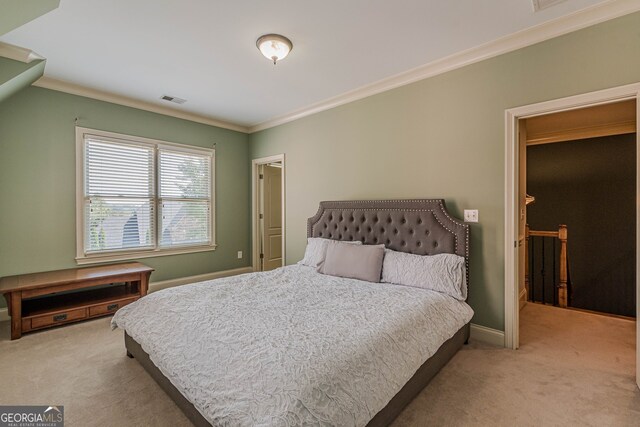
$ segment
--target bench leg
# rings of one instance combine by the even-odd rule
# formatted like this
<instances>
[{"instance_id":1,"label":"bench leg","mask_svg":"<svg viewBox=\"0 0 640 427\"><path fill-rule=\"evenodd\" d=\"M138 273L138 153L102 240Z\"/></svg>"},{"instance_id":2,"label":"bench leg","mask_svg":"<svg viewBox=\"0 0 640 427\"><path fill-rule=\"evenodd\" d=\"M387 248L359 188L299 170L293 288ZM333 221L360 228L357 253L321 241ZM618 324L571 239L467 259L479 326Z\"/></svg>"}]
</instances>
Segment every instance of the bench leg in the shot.
<instances>
[{"instance_id":1,"label":"bench leg","mask_svg":"<svg viewBox=\"0 0 640 427\"><path fill-rule=\"evenodd\" d=\"M128 358L134 358L134 356L128 351L127 350L126 354Z\"/></svg>"},{"instance_id":2,"label":"bench leg","mask_svg":"<svg viewBox=\"0 0 640 427\"><path fill-rule=\"evenodd\" d=\"M19 339L21 337L22 329L22 309L21 311L22 296L20 291L11 292L10 297L8 303L11 313L11 340Z\"/></svg>"}]
</instances>

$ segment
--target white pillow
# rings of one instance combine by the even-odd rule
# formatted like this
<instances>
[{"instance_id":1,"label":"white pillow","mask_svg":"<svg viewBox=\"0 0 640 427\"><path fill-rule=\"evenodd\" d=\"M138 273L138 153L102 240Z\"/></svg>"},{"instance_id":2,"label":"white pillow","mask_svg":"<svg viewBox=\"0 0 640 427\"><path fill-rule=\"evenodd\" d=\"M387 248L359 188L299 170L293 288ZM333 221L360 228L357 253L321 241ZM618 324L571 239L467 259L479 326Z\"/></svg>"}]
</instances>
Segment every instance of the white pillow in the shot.
<instances>
[{"instance_id":1,"label":"white pillow","mask_svg":"<svg viewBox=\"0 0 640 427\"><path fill-rule=\"evenodd\" d=\"M308 241L304 257L298 264L309 266L317 268L324 262L328 245L338 243L347 243L351 244L362 245L362 241L343 241L321 238L308 238Z\"/></svg>"},{"instance_id":2,"label":"white pillow","mask_svg":"<svg viewBox=\"0 0 640 427\"><path fill-rule=\"evenodd\" d=\"M454 254L443 254L422 256L386 249L383 263L382 282L422 288L444 293L462 301L466 300L467 296L465 258Z\"/></svg>"}]
</instances>

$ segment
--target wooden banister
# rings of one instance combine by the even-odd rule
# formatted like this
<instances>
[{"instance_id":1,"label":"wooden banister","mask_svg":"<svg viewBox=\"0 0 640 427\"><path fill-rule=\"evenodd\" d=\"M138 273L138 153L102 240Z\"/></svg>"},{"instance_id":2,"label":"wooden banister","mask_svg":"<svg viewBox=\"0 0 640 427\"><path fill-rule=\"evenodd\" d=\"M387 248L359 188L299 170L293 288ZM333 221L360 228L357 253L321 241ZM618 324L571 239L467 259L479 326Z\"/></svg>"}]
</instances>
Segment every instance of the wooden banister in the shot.
<instances>
[{"instance_id":1,"label":"wooden banister","mask_svg":"<svg viewBox=\"0 0 640 427\"><path fill-rule=\"evenodd\" d=\"M567 250L568 234L567 226L563 224L559 225L558 231L547 231L531 230L528 224L525 227L525 286L528 295L530 278L529 269L530 269L528 252L529 250L529 241L530 237L547 237L559 239L560 243L559 266L559 282L557 287L558 305L563 308L566 308L568 304L568 294L567 290L568 278Z\"/></svg>"},{"instance_id":2,"label":"wooden banister","mask_svg":"<svg viewBox=\"0 0 640 427\"><path fill-rule=\"evenodd\" d=\"M558 238L559 236L559 231L538 231L530 230L529 233L530 236L539 237L549 237Z\"/></svg>"}]
</instances>

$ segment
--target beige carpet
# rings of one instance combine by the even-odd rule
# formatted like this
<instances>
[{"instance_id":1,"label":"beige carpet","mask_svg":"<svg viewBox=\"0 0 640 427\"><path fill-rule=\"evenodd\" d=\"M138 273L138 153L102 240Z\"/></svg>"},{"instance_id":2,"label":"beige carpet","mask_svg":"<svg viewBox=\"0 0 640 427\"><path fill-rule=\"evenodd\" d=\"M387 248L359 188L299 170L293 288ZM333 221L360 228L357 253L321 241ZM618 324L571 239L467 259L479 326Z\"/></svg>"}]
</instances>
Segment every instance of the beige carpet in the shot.
<instances>
[{"instance_id":1,"label":"beige carpet","mask_svg":"<svg viewBox=\"0 0 640 427\"><path fill-rule=\"evenodd\" d=\"M473 342L462 350L396 420L397 426L640 426L640 393L635 386L635 322L528 304L522 311L521 350L513 351ZM189 426L188 420L136 362L125 356L122 331L109 331L109 319L101 319L28 335L17 341L8 341L8 326L5 321L0 327L0 404L60 404L65 406L66 426Z\"/></svg>"}]
</instances>

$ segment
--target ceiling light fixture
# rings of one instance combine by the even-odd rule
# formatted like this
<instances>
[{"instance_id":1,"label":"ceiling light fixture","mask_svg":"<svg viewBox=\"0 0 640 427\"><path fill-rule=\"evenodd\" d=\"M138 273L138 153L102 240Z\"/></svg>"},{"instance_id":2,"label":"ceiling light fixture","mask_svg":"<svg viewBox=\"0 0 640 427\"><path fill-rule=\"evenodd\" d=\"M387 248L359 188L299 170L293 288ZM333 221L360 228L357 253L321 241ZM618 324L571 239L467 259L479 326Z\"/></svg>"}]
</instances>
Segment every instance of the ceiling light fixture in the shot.
<instances>
[{"instance_id":1,"label":"ceiling light fixture","mask_svg":"<svg viewBox=\"0 0 640 427\"><path fill-rule=\"evenodd\" d=\"M256 42L256 46L265 57L273 61L274 66L279 60L284 59L292 49L292 42L287 38L281 35L275 34L267 34L258 38Z\"/></svg>"}]
</instances>

